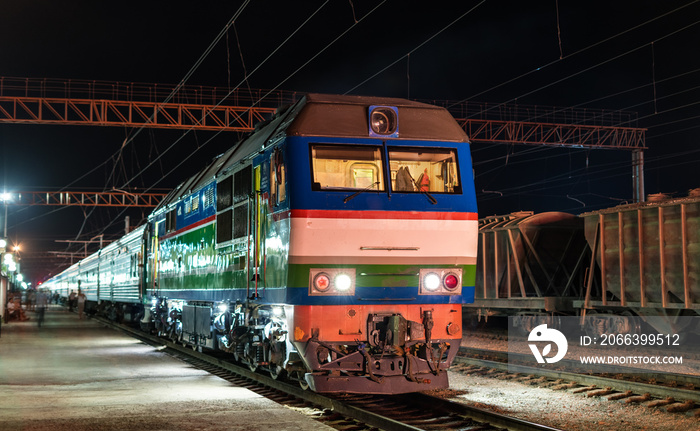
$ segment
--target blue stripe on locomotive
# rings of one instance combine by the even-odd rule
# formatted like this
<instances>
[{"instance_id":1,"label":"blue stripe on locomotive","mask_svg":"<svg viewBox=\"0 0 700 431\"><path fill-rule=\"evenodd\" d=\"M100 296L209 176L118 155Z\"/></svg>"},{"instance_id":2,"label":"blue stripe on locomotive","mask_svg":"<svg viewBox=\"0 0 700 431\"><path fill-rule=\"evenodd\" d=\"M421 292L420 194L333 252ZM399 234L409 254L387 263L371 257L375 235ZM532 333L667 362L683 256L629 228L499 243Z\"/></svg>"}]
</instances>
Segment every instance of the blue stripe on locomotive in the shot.
<instances>
[{"instance_id":1,"label":"blue stripe on locomotive","mask_svg":"<svg viewBox=\"0 0 700 431\"><path fill-rule=\"evenodd\" d=\"M374 139L298 137L287 137L286 165L288 166L288 183L291 209L322 209L367 210L470 212L477 213L477 208L472 171L472 162L468 143L425 141L387 141L387 146L397 147L401 146L414 147L456 148L462 186L462 195L433 193L438 204L432 204L422 193L392 193L389 201L386 191L378 192L370 190L362 193L346 203L342 201L355 192L337 192L311 191L311 172L309 144L314 143L366 145L381 145L381 141Z\"/></svg>"}]
</instances>

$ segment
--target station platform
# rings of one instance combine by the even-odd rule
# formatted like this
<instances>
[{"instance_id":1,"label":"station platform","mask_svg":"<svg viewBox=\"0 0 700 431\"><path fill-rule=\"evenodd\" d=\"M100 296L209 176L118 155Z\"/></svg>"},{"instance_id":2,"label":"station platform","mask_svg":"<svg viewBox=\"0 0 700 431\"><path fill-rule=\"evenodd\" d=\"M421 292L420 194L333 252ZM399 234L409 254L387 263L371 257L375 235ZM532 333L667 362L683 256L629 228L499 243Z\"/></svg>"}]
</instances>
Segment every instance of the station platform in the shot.
<instances>
[{"instance_id":1,"label":"station platform","mask_svg":"<svg viewBox=\"0 0 700 431\"><path fill-rule=\"evenodd\" d=\"M164 354L153 347L89 319L82 320L62 307L52 304L45 314L45 323L39 328L33 312L27 312L28 321L3 323L0 331L0 430L50 430L54 431L107 430L326 430L333 429L298 412Z\"/></svg>"}]
</instances>

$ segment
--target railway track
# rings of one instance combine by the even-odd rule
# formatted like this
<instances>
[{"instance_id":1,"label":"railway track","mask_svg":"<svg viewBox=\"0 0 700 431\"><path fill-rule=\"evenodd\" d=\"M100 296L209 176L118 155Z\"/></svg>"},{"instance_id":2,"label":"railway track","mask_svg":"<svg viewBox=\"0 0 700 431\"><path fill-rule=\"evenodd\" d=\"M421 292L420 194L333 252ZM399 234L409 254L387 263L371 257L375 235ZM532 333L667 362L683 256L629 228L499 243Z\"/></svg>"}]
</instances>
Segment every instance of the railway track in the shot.
<instances>
[{"instance_id":1,"label":"railway track","mask_svg":"<svg viewBox=\"0 0 700 431\"><path fill-rule=\"evenodd\" d=\"M480 431L499 430L522 431L556 431L557 429L486 410L464 405L422 393L387 396L354 394L338 395L325 395L302 389L299 385L273 378L220 358L200 352L110 321L98 318L103 324L124 332L158 348L163 352L186 362L192 365L282 404L298 410L329 426L341 430L380 430L391 431L446 430L466 430Z\"/></svg>"},{"instance_id":2,"label":"railway track","mask_svg":"<svg viewBox=\"0 0 700 431\"><path fill-rule=\"evenodd\" d=\"M646 403L651 407L667 406L667 411L684 413L691 410L696 410L696 416L700 416L700 379L696 376L666 373L647 373L645 380L640 379L632 374L617 374L609 376L576 373L517 364L518 355L510 354L510 360L507 352L468 348L461 348L454 365L450 370L470 374L475 374L539 385L559 390L569 390L589 396L603 396L613 400L624 400L629 403Z\"/></svg>"}]
</instances>

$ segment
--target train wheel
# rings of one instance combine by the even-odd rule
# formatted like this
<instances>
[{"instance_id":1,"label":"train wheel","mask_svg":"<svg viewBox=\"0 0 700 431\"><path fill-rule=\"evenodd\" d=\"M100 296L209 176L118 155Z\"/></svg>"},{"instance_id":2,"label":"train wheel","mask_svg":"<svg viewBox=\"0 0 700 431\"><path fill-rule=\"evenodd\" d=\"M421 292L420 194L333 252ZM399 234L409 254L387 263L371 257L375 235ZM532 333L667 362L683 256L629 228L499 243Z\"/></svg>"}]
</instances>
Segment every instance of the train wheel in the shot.
<instances>
[{"instance_id":1,"label":"train wheel","mask_svg":"<svg viewBox=\"0 0 700 431\"><path fill-rule=\"evenodd\" d=\"M304 377L304 371L295 371L289 376L293 380L299 381L298 382L300 386L303 390L307 390L309 389L309 385L306 381Z\"/></svg>"},{"instance_id":2,"label":"train wheel","mask_svg":"<svg viewBox=\"0 0 700 431\"><path fill-rule=\"evenodd\" d=\"M271 377L276 380L283 378L286 374L286 370L282 367L276 364L270 364L270 367L269 372Z\"/></svg>"},{"instance_id":3,"label":"train wheel","mask_svg":"<svg viewBox=\"0 0 700 431\"><path fill-rule=\"evenodd\" d=\"M584 323L584 332L590 337L595 339L598 338L607 331L607 320L606 316L598 314L593 313L589 313L586 317Z\"/></svg>"},{"instance_id":4,"label":"train wheel","mask_svg":"<svg viewBox=\"0 0 700 431\"><path fill-rule=\"evenodd\" d=\"M309 388L309 384L302 378L302 380L299 380L299 383L300 387L304 390L308 390Z\"/></svg>"},{"instance_id":5,"label":"train wheel","mask_svg":"<svg viewBox=\"0 0 700 431\"><path fill-rule=\"evenodd\" d=\"M629 311L625 311L620 315L625 319L626 319L622 325L629 334L641 334L642 328L642 324L641 319Z\"/></svg>"},{"instance_id":6,"label":"train wheel","mask_svg":"<svg viewBox=\"0 0 700 431\"><path fill-rule=\"evenodd\" d=\"M258 363L255 358L255 348L249 344L247 342L244 349L243 359L243 362L247 364L250 370L254 372L258 369Z\"/></svg>"}]
</instances>

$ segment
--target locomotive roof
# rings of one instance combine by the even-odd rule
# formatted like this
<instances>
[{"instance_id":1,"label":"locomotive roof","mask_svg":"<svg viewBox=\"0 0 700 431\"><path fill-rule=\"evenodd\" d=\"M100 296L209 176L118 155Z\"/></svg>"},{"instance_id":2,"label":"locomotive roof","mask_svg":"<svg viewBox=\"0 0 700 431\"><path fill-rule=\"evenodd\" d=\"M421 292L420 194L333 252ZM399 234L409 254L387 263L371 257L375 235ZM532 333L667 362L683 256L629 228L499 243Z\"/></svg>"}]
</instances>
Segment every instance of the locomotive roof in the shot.
<instances>
[{"instance_id":1,"label":"locomotive roof","mask_svg":"<svg viewBox=\"0 0 700 431\"><path fill-rule=\"evenodd\" d=\"M369 127L368 122L368 107L373 105L392 106L397 107L399 112L399 139L448 141L453 142L468 142L467 135L445 108L404 99L342 95L308 94L305 98L305 105L287 129L287 135L310 136L357 137L367 136Z\"/></svg>"},{"instance_id":2,"label":"locomotive roof","mask_svg":"<svg viewBox=\"0 0 700 431\"><path fill-rule=\"evenodd\" d=\"M285 136L368 137L368 107L374 105L397 107L399 114L399 139L459 142L468 142L467 135L445 108L423 103L397 98L367 97L363 96L315 94L306 95L288 108L279 110L272 119L257 125L255 130L224 153L215 158L207 167L178 186L163 200L154 212L201 188L239 162Z\"/></svg>"}]
</instances>

